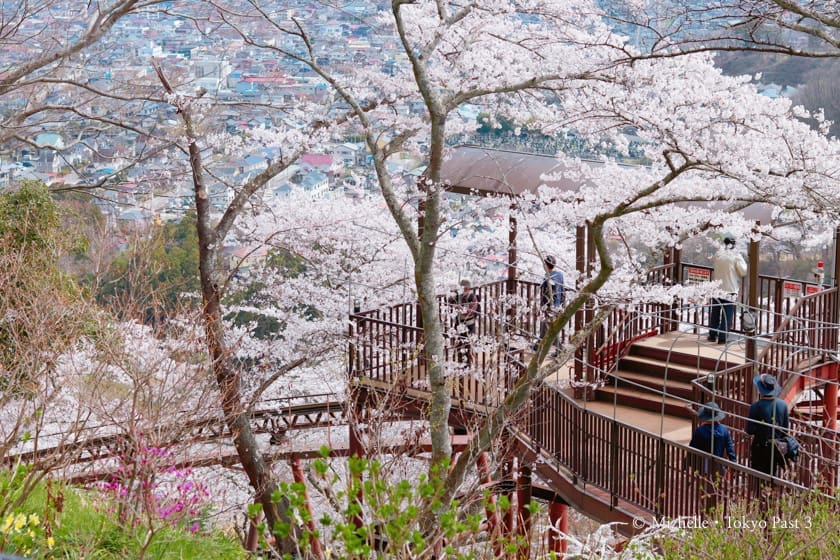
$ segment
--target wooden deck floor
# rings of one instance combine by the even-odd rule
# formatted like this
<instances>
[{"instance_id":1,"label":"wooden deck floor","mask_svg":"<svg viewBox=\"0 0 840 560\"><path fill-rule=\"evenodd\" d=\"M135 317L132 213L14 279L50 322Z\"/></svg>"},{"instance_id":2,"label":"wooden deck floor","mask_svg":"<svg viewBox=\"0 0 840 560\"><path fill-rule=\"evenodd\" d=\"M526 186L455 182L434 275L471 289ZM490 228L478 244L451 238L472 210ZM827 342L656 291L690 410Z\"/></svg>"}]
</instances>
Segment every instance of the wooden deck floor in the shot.
<instances>
[{"instance_id":1,"label":"wooden deck floor","mask_svg":"<svg viewBox=\"0 0 840 560\"><path fill-rule=\"evenodd\" d=\"M718 344L707 341L706 332L698 334L676 331L643 339L634 344L654 348L664 351L671 351L683 354L691 354L699 357L713 359L736 364L743 364L746 360L745 355L746 347L744 339L738 335L731 335L731 341L725 344Z\"/></svg>"}]
</instances>

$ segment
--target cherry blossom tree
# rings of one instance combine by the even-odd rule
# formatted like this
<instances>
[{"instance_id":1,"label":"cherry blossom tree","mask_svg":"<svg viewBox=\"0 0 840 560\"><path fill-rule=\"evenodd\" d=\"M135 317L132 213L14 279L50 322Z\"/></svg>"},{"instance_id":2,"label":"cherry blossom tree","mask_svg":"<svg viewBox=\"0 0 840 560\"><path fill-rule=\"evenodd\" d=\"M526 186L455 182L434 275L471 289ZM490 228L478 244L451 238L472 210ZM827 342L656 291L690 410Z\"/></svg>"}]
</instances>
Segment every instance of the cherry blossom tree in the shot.
<instances>
[{"instance_id":1,"label":"cherry blossom tree","mask_svg":"<svg viewBox=\"0 0 840 560\"><path fill-rule=\"evenodd\" d=\"M837 34L840 23L835 2L815 0L717 0L700 4L681 0L669 0L665 2L650 2L643 0L612 7L606 15L617 27L631 35L641 47L641 52L629 53L633 58L640 56L673 56L688 52L709 51L735 51L744 50L798 56L823 58L840 56L840 41Z\"/></svg>"},{"instance_id":2,"label":"cherry blossom tree","mask_svg":"<svg viewBox=\"0 0 840 560\"><path fill-rule=\"evenodd\" d=\"M423 319L425 364L432 395L428 416L433 452L429 472L442 480L444 505L451 503L481 453L495 442L509 419L546 375L543 365L554 337L595 296L605 305L639 298L670 300L680 289L640 289L640 253L660 251L710 227L728 227L746 236L753 226L738 218L737 211L754 202L771 203L782 209L829 213L838 209L838 144L796 120L805 114L786 101L761 97L749 78L727 78L714 68L708 55L652 56L606 25L595 2L477 0L470 3L396 0L369 22L371 29L398 52L391 66L332 64L324 54L337 46L312 32L313 22L290 16L287 5L271 8L254 0L232 3L219 1L203 3L200 14L184 16L235 33L239 40L309 69L329 88L321 99L275 107L295 124L247 134L248 146L218 132L213 112L224 106L210 92L193 87L168 61L157 65L157 84L146 77L143 94L132 97L85 89L91 95L120 102L128 117L136 102L168 107L173 122L146 132L130 119L120 124L141 133L162 150L173 150L172 164L181 168L165 180L190 179L197 217L204 338L221 405L241 461L271 526L284 515L270 497L277 486L248 422L249 399L264 393L279 374L337 352L324 335L343 332L343 315L359 300L376 306L404 291L417 297ZM556 175L581 185L574 193L544 188L519 200L520 219L535 232L532 254L546 253L545 241L559 238L576 226L589 225L598 252L593 274L579 279L578 290L552 322L519 383L477 431L468 448L444 474L440 467L453 457L448 422L451 403L448 384L455 370L444 359L447 332L436 301L441 289L454 280L457 259L475 259L464 236L447 236L456 217L449 209L444 171L450 135L474 131L480 124L461 115L461 109L475 109L501 121L549 135L572 129L608 149L596 165L559 155ZM391 219L384 223L371 204L308 204L303 217L293 201L270 212L260 201L270 180L287 170L306 150L316 150L348 130L360 134L371 156L381 199ZM208 182L215 181L225 158L260 146L280 148L259 172L231 187L233 198L218 214L212 209ZM221 266L223 247L231 240L254 240L270 249L266 265L239 279ZM284 339L257 340L249 323L230 325L228 312L264 314L285 323ZM277 360L271 371L244 384L241 361ZM640 138L644 166L621 166L621 156L630 153L628 131ZM404 173L405 161L426 162L423 177ZM607 241L611 235L634 238L637 243L615 250ZM580 337L563 349L559 362L571 359ZM227 304L225 296L249 288L249 296ZM430 532L437 512L428 510L421 528ZM117 125L109 115L96 115L97 122ZM307 302L319 313L301 314ZM256 277L263 286L247 285Z\"/></svg>"},{"instance_id":3,"label":"cherry blossom tree","mask_svg":"<svg viewBox=\"0 0 840 560\"><path fill-rule=\"evenodd\" d=\"M594 4L477 2L466 5L444 2L395 2L375 20L376 29L395 35L406 65L385 76L376 69L336 69L318 61L325 48L308 30L307 22L250 2L250 11L218 5L220 15L249 44L278 53L315 71L351 110L372 155L382 196L410 251L414 267L414 281L423 318L426 367L432 394L428 417L433 445L433 466L452 455L447 424L450 400L444 356L444 334L436 303L435 263L441 238L446 186L440 173L447 155L446 136L477 125L456 118L456 110L468 103L545 133L571 127L625 154L629 126L646 142L644 150L649 165L630 170L607 158L597 169L567 158L564 174L584 184L576 193L549 193L539 198L554 223L568 227L587 223L594 233L599 262L594 277L584 278L579 291L548 329L546 341L552 339L589 298L603 290L628 298L627 281L640 276L631 254L622 259L610 252L605 237L616 231L629 232L658 250L704 228L733 223L733 211L755 202L773 202L781 207L831 209L836 201L826 185L836 183L836 144L796 122L797 111L787 102L762 98L746 78L724 78L705 56L624 65L625 60L641 58L642 53L604 25ZM448 497L452 497L480 451L491 445L507 418L542 378L540 366L551 346L543 341L518 386L478 433L467 453L462 453L447 480ZM428 164L423 177L416 186L390 171L387 164L406 151L419 153ZM399 112L379 100L412 106L416 110ZM719 202L715 210L702 205Z\"/></svg>"}]
</instances>

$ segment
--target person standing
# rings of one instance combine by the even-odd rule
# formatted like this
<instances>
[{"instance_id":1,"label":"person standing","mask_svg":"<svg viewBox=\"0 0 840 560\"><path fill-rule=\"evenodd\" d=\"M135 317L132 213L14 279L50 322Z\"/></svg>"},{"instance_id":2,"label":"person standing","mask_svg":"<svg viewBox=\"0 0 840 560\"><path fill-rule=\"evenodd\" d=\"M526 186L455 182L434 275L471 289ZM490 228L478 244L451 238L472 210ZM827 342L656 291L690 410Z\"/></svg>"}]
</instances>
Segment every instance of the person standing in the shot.
<instances>
[{"instance_id":1,"label":"person standing","mask_svg":"<svg viewBox=\"0 0 840 560\"><path fill-rule=\"evenodd\" d=\"M725 413L712 401L702 406L698 413L699 426L695 430L689 443L690 447L712 454L717 457L726 458L732 461L736 461L736 455L734 441L727 427L719 422L725 417ZM721 466L713 467L710 459L704 457L697 469L700 473L707 474L724 471Z\"/></svg>"},{"instance_id":2,"label":"person standing","mask_svg":"<svg viewBox=\"0 0 840 560\"><path fill-rule=\"evenodd\" d=\"M726 344L727 334L733 328L735 317L735 305L740 289L741 280L747 273L747 265L743 257L735 249L735 239L730 235L726 235L723 240L724 246L716 255L713 262L713 279L720 281L720 289L726 293L726 297L716 297L711 299L710 318L708 340L720 344Z\"/></svg>"},{"instance_id":3,"label":"person standing","mask_svg":"<svg viewBox=\"0 0 840 560\"><path fill-rule=\"evenodd\" d=\"M561 271L555 269L556 265L556 261L555 257L551 255L547 255L544 259L543 264L545 272L545 277L540 287L540 313L541 319L539 333L540 340L544 338L547 331L548 325L556 316L559 310L565 302L565 290L564 277ZM536 351L538 347L539 341L532 346L532 350Z\"/></svg>"},{"instance_id":4,"label":"person standing","mask_svg":"<svg viewBox=\"0 0 840 560\"><path fill-rule=\"evenodd\" d=\"M471 340L475 333L475 328L480 302L478 294L472 290L471 282L467 279L463 279L460 283L463 291L457 295L456 302L456 311L455 324L458 340L458 349L457 351L458 361L463 361L470 365L473 361L472 343Z\"/></svg>"},{"instance_id":5,"label":"person standing","mask_svg":"<svg viewBox=\"0 0 840 560\"><path fill-rule=\"evenodd\" d=\"M759 394L759 399L750 406L748 418L745 429L746 433L753 436L751 447L751 468L775 476L784 462L784 458L776 455L773 440L787 436L789 425L789 410L786 402L776 396L782 391L775 377L766 373L755 376L753 382Z\"/></svg>"}]
</instances>

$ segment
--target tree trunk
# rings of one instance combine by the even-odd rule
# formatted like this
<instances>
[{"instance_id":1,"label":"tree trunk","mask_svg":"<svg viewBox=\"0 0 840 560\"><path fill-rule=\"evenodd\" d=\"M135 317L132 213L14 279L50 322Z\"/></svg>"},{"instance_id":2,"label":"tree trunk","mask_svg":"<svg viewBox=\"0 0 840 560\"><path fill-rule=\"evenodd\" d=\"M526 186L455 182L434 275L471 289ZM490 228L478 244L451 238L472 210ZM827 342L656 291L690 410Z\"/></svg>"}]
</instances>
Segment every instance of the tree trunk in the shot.
<instances>
[{"instance_id":1,"label":"tree trunk","mask_svg":"<svg viewBox=\"0 0 840 560\"><path fill-rule=\"evenodd\" d=\"M218 232L210 226L210 206L208 193L204 182L203 165L191 114L191 100L177 102L177 107L184 123L194 187L199 258L199 272L203 303L203 318L206 336L206 344L220 393L222 411L242 466L256 495L256 499L262 506L269 529L275 534L278 523L291 525L287 511L289 503L283 500L276 504L272 499L277 486L271 476L270 465L266 463L261 453L250 424L249 409L240 392L238 371L231 365L229 351L226 346L220 294L215 271L220 241ZM296 551L294 535L279 535L276 546L281 553L292 553ZM170 94L175 93L159 65L152 63L165 90Z\"/></svg>"}]
</instances>

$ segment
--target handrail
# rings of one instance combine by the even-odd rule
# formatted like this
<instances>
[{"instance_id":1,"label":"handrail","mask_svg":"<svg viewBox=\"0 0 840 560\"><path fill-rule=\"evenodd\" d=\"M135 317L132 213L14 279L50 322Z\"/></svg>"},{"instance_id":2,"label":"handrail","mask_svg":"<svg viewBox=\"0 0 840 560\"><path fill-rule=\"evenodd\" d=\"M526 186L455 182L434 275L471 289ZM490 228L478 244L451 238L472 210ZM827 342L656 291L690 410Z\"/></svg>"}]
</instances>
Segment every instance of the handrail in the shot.
<instances>
[{"instance_id":1,"label":"handrail","mask_svg":"<svg viewBox=\"0 0 840 560\"><path fill-rule=\"evenodd\" d=\"M725 394L715 393L723 410L733 413L733 434L738 441L740 463L732 463L687 447L578 405L570 395L544 385L532 390L522 423L516 425L522 438L549 457L554 464L570 473L578 486L591 485L608 494L611 503L624 503L659 516L696 515L710 505L705 497L712 481L708 477L695 474L685 466L695 460L726 468L732 476L721 481L716 493L724 499L754 497L757 486L768 483L791 489L801 489L816 482L814 468L819 442L803 434L803 450L815 460L804 461L796 469L797 480L803 484L787 482L752 470L746 465L748 440L743 432L743 420L734 420L746 416L747 399L735 400L731 395L748 395L753 365L749 363L724 370L721 379L729 385ZM589 365L607 366L619 355L622 338L628 333L635 336L654 324L663 331L678 323L686 313L684 308L651 305L646 308L617 310L599 332L598 344L590 346L593 352L582 359L598 358ZM362 344L359 354L371 360L370 364L357 363L356 375L374 377L385 382L395 381L393 376L401 366L399 351L409 347L420 354L422 340L403 340L415 331L399 325L378 323L383 335L397 338L377 349L377 341L356 337ZM482 365L480 375L489 382L482 390L464 391L460 380L453 384L452 398L474 398L477 404L497 406L525 367L519 358L500 345L495 350L496 358ZM536 322L526 314L533 311L537 292L534 284L518 283L516 294L500 293L526 310L518 309L515 324L527 330L535 329ZM816 313L831 316L837 290L831 289L803 297L791 310L799 314L817 300ZM411 388L427 392L420 359L401 374ZM764 312L764 326L782 325L785 330L792 321L777 319L769 310ZM494 312L502 316L502 306ZM820 340L828 342L831 335Z\"/></svg>"},{"instance_id":2,"label":"handrail","mask_svg":"<svg viewBox=\"0 0 840 560\"><path fill-rule=\"evenodd\" d=\"M551 387L543 386L533 392L517 436L540 449L556 464L570 473L576 485L584 488L590 485L608 494L611 506L621 502L646 511L652 516L676 517L698 515L711 505L706 495L715 482L715 497L724 505L736 498L752 498L759 484L770 484L795 490L805 490L805 486L771 477L738 463L734 463L669 440L581 406L570 396ZM713 473L717 469L730 471L730 477L714 481L707 475L693 471L688 465L708 462Z\"/></svg>"},{"instance_id":3,"label":"handrail","mask_svg":"<svg viewBox=\"0 0 840 560\"><path fill-rule=\"evenodd\" d=\"M773 332L753 363L734 366L717 373L717 377L724 382L717 394L742 402L749 403L752 399L752 375L758 370L774 374L781 385L785 386L797 371L797 365L822 356L826 353L836 351L838 326L836 319L838 289L833 287L801 297L790 310L790 314L773 322L778 324L778 329Z\"/></svg>"},{"instance_id":4,"label":"handrail","mask_svg":"<svg viewBox=\"0 0 840 560\"><path fill-rule=\"evenodd\" d=\"M0 460L8 464L18 461L28 463L40 457L47 457L64 453L88 451L88 455L81 460L95 460L101 454L103 449L119 449L131 438L125 431L110 431L121 427L117 422L90 426L69 432L56 432L48 434L39 434L39 439L57 439L59 444L27 450L12 451ZM282 397L262 400L259 405L251 414L251 420L256 423L257 433L267 431L271 419L299 414L310 414L313 409L343 411L345 403L336 399L336 393L319 393L286 397ZM179 433L192 432L190 441L196 441L230 434L220 410L218 414L187 420L179 428ZM65 437L73 435L72 441Z\"/></svg>"}]
</instances>

